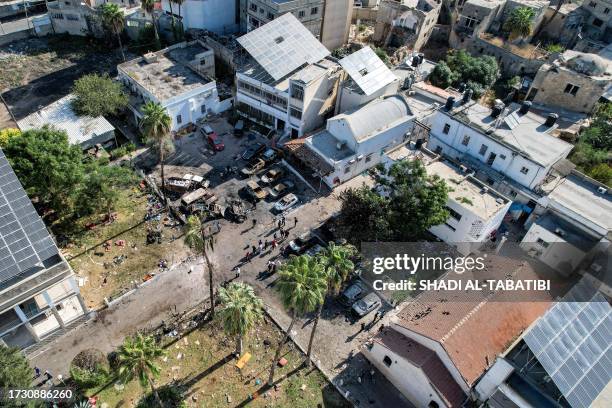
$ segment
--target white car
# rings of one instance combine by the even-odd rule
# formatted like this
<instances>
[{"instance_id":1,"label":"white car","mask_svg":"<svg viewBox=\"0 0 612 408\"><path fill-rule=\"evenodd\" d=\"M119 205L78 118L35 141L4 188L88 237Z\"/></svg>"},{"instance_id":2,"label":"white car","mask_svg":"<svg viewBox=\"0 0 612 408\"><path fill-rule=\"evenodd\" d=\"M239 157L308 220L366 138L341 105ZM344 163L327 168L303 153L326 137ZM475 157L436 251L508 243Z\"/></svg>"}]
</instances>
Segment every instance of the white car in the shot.
<instances>
[{"instance_id":1,"label":"white car","mask_svg":"<svg viewBox=\"0 0 612 408\"><path fill-rule=\"evenodd\" d=\"M283 212L297 204L299 200L295 194L288 194L280 200L274 204L274 210L277 212Z\"/></svg>"}]
</instances>

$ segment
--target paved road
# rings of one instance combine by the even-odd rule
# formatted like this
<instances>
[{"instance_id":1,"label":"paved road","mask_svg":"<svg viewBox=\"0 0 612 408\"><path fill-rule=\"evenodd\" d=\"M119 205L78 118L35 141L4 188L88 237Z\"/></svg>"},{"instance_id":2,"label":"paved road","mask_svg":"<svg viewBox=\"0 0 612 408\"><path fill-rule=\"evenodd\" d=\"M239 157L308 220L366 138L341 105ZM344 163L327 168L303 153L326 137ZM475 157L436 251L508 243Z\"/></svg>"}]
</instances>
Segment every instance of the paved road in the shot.
<instances>
[{"instance_id":1,"label":"paved road","mask_svg":"<svg viewBox=\"0 0 612 408\"><path fill-rule=\"evenodd\" d=\"M31 364L53 372L66 374L71 360L81 350L92 347L108 352L116 348L125 337L139 328L155 326L174 308L179 311L187 310L201 302L208 293L207 282L204 275L201 261L195 261L196 267L194 273L188 274L191 264L182 265L162 274L119 303L112 306L100 316L55 341L44 351L31 360ZM360 347L377 329L380 322L368 332L360 332L360 324L351 325L340 313L327 313L319 324L315 341L314 357L320 367L352 400L371 407L397 407L410 406L394 387L378 372L370 379L370 367L359 352ZM258 239L271 239L275 222L268 205L260 203L245 224L234 224L221 220L222 230L217 236L214 259L216 265L215 280L219 282L234 278L233 268L238 264L250 245L257 245ZM284 328L288 327L290 321L271 286L275 277L262 278L268 259L278 254L278 248L274 253L268 252L241 267L241 279L253 285L264 300L271 316ZM293 216L299 217L298 226L290 230L291 238L299 235L318 225L339 209L339 203L333 195L311 199L287 217L289 227L293 227ZM305 319L297 324L292 336L302 349L306 349L312 323ZM364 180L357 178L341 188L361 185ZM258 220L256 228L251 228L251 220L254 216ZM367 316L364 321L368 323L373 316Z\"/></svg>"}]
</instances>

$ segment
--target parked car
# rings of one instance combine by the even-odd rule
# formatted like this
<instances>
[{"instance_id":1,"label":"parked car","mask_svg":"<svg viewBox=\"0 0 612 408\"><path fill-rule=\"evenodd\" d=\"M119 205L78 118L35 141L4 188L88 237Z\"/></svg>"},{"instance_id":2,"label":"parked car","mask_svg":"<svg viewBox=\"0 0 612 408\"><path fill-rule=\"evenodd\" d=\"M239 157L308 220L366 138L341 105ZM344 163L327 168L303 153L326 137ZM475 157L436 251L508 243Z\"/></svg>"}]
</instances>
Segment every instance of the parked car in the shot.
<instances>
[{"instance_id":1,"label":"parked car","mask_svg":"<svg viewBox=\"0 0 612 408\"><path fill-rule=\"evenodd\" d=\"M281 197L290 192L295 188L295 184L290 180L283 180L277 184L272 188L270 189L269 194L272 197L277 198Z\"/></svg>"},{"instance_id":2,"label":"parked car","mask_svg":"<svg viewBox=\"0 0 612 408\"><path fill-rule=\"evenodd\" d=\"M275 211L280 213L285 211L292 207L298 203L298 198L294 193L293 195L292 193L287 195L275 203L274 208Z\"/></svg>"},{"instance_id":3,"label":"parked car","mask_svg":"<svg viewBox=\"0 0 612 408\"><path fill-rule=\"evenodd\" d=\"M350 306L358 300L364 297L367 292L367 287L362 281L358 280L346 288L341 294L338 300L342 305L346 306Z\"/></svg>"},{"instance_id":4,"label":"parked car","mask_svg":"<svg viewBox=\"0 0 612 408\"><path fill-rule=\"evenodd\" d=\"M305 254L311 257L313 257L324 251L325 247L318 243L306 250Z\"/></svg>"},{"instance_id":5,"label":"parked car","mask_svg":"<svg viewBox=\"0 0 612 408\"><path fill-rule=\"evenodd\" d=\"M280 157L281 157L282 152L278 149L272 148L268 148L262 153L261 158L267 162L268 163L274 162L275 161Z\"/></svg>"},{"instance_id":6,"label":"parked car","mask_svg":"<svg viewBox=\"0 0 612 408\"><path fill-rule=\"evenodd\" d=\"M243 152L241 156L243 160L250 161L263 151L265 150L265 146L262 142L257 142L247 147L247 149Z\"/></svg>"},{"instance_id":7,"label":"parked car","mask_svg":"<svg viewBox=\"0 0 612 408\"><path fill-rule=\"evenodd\" d=\"M373 292L359 300L353 304L352 309L353 314L360 318L368 314L377 308L381 305L381 301L379 297Z\"/></svg>"},{"instance_id":8,"label":"parked car","mask_svg":"<svg viewBox=\"0 0 612 408\"><path fill-rule=\"evenodd\" d=\"M242 170L241 168L241 173L246 176L250 176L258 172L264 168L266 164L263 160L259 159L256 160L248 164Z\"/></svg>"},{"instance_id":9,"label":"parked car","mask_svg":"<svg viewBox=\"0 0 612 408\"><path fill-rule=\"evenodd\" d=\"M245 188L247 193L256 201L262 200L266 198L268 193L263 189L259 185L256 181L252 180L249 180Z\"/></svg>"},{"instance_id":10,"label":"parked car","mask_svg":"<svg viewBox=\"0 0 612 408\"><path fill-rule=\"evenodd\" d=\"M284 174L284 172L282 168L278 167L272 167L274 168L268 170L261 178L261 181L266 184L271 184L279 180Z\"/></svg>"},{"instance_id":11,"label":"parked car","mask_svg":"<svg viewBox=\"0 0 612 408\"><path fill-rule=\"evenodd\" d=\"M309 232L308 232L290 241L286 247L282 251L285 256L292 255L301 255L309 250L317 247L321 247L321 249L316 249L315 251L319 252L323 249L323 242L315 235Z\"/></svg>"},{"instance_id":12,"label":"parked car","mask_svg":"<svg viewBox=\"0 0 612 408\"><path fill-rule=\"evenodd\" d=\"M212 133L207 135L206 139L209 146L215 151L220 151L224 150L225 147L223 142L219 136L214 132Z\"/></svg>"},{"instance_id":13,"label":"parked car","mask_svg":"<svg viewBox=\"0 0 612 408\"><path fill-rule=\"evenodd\" d=\"M244 121L242 120L238 120L235 125L234 128L234 134L236 137L240 137L243 135L244 129Z\"/></svg>"}]
</instances>

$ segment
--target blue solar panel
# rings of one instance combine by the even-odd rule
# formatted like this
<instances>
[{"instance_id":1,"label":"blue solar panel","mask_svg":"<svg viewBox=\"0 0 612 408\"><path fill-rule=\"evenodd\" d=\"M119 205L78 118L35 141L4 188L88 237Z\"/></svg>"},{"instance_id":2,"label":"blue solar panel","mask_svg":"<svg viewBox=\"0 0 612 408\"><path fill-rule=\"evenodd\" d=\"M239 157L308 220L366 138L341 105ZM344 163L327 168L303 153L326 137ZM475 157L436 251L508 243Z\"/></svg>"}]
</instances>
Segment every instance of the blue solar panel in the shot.
<instances>
[{"instance_id":1,"label":"blue solar panel","mask_svg":"<svg viewBox=\"0 0 612 408\"><path fill-rule=\"evenodd\" d=\"M14 278L54 256L59 255L55 244L20 183L1 149L0 150L0 284Z\"/></svg>"}]
</instances>

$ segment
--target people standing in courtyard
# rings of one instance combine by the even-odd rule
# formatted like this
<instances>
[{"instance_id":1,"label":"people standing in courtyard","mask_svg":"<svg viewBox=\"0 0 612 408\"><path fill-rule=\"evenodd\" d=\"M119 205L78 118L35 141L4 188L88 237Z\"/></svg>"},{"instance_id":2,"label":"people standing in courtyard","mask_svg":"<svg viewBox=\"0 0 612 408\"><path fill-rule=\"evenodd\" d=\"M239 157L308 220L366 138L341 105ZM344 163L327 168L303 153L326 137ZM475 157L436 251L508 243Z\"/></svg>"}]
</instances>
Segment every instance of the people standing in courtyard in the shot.
<instances>
[{"instance_id":1,"label":"people standing in courtyard","mask_svg":"<svg viewBox=\"0 0 612 408\"><path fill-rule=\"evenodd\" d=\"M238 279L240 277L241 271L240 267L236 267L235 274L236 272L235 278Z\"/></svg>"},{"instance_id":2,"label":"people standing in courtyard","mask_svg":"<svg viewBox=\"0 0 612 408\"><path fill-rule=\"evenodd\" d=\"M298 221L297 217L294 217L294 228L297 226L298 222Z\"/></svg>"}]
</instances>

